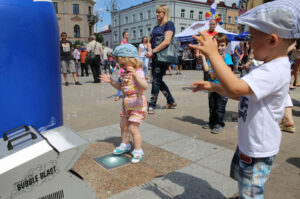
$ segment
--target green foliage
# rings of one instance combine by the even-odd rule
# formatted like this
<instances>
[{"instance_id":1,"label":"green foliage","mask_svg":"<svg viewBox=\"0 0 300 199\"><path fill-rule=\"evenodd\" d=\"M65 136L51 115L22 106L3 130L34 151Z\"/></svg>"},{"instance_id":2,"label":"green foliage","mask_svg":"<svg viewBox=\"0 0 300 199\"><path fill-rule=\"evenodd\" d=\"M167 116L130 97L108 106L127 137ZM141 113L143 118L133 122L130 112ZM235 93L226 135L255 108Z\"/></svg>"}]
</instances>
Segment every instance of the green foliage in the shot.
<instances>
[{"instance_id":1,"label":"green foliage","mask_svg":"<svg viewBox=\"0 0 300 199\"><path fill-rule=\"evenodd\" d=\"M95 33L96 41L100 43L103 43L104 39L103 36L98 33Z\"/></svg>"},{"instance_id":2,"label":"green foliage","mask_svg":"<svg viewBox=\"0 0 300 199\"><path fill-rule=\"evenodd\" d=\"M77 41L73 42L73 48L75 49L77 45L81 45L79 46L83 45L83 42L79 40L75 40Z\"/></svg>"}]
</instances>

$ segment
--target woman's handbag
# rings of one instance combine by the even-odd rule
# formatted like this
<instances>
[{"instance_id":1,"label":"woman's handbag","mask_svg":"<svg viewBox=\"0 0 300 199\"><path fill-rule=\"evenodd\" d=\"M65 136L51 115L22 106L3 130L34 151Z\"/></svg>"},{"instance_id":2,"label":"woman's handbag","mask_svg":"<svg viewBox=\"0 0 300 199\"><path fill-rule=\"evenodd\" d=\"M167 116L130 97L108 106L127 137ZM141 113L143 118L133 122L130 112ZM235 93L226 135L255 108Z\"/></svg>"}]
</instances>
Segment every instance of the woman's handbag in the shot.
<instances>
[{"instance_id":1,"label":"woman's handbag","mask_svg":"<svg viewBox=\"0 0 300 199\"><path fill-rule=\"evenodd\" d=\"M178 64L178 53L179 47L177 39L173 36L172 37L170 44L162 50L156 53L156 60L158 63L173 64ZM165 38L163 34L162 36L158 36L156 39L156 46L158 46L164 39Z\"/></svg>"}]
</instances>

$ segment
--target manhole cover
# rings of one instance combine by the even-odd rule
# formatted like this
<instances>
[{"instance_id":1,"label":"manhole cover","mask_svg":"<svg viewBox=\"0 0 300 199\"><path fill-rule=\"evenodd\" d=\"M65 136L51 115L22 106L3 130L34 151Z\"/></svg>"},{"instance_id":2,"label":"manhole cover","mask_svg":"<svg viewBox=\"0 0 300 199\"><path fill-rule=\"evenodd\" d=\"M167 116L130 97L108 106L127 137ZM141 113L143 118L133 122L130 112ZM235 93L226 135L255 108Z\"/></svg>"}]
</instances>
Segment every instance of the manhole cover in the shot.
<instances>
[{"instance_id":1,"label":"manhole cover","mask_svg":"<svg viewBox=\"0 0 300 199\"><path fill-rule=\"evenodd\" d=\"M105 168L109 170L110 169L111 169L127 164L131 162L131 158L125 155L119 155L107 154L109 155L102 156L95 158L94 159L94 160Z\"/></svg>"}]
</instances>

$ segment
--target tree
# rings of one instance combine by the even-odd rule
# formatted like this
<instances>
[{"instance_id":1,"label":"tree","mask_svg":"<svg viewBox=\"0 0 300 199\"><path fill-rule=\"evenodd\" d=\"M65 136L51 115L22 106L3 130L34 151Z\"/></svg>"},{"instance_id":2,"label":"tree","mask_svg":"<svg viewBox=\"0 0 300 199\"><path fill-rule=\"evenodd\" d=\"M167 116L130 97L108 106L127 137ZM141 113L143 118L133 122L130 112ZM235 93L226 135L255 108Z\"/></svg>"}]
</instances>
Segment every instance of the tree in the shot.
<instances>
[{"instance_id":1,"label":"tree","mask_svg":"<svg viewBox=\"0 0 300 199\"><path fill-rule=\"evenodd\" d=\"M96 41L100 43L103 43L104 39L102 35L98 33L95 33Z\"/></svg>"},{"instance_id":2,"label":"tree","mask_svg":"<svg viewBox=\"0 0 300 199\"><path fill-rule=\"evenodd\" d=\"M83 42L79 40L76 40L73 44L73 48L75 49L77 45L78 45L82 46L83 44Z\"/></svg>"}]
</instances>

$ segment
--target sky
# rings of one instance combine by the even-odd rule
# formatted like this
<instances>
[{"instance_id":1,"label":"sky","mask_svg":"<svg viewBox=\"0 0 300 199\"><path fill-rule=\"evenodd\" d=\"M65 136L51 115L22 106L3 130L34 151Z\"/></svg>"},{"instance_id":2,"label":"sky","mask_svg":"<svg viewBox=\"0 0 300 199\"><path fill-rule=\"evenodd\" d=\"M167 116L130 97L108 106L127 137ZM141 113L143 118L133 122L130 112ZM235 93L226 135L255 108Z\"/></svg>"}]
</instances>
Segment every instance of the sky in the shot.
<instances>
[{"instance_id":1,"label":"sky","mask_svg":"<svg viewBox=\"0 0 300 199\"><path fill-rule=\"evenodd\" d=\"M94 0L96 3L94 7L94 12L98 12L100 17L104 18L102 23L99 19L99 22L95 25L95 29L97 33L98 32L109 28L107 26L111 24L111 20L110 13L106 11L107 7L107 4L111 1L109 0ZM120 9L125 9L148 1L150 0L119 0L119 5ZM233 3L237 3L238 5L238 0L216 0L216 2L222 1L226 1L225 2L226 5L230 5ZM206 0L205 0L195 0L193 1L206 2Z\"/></svg>"}]
</instances>

